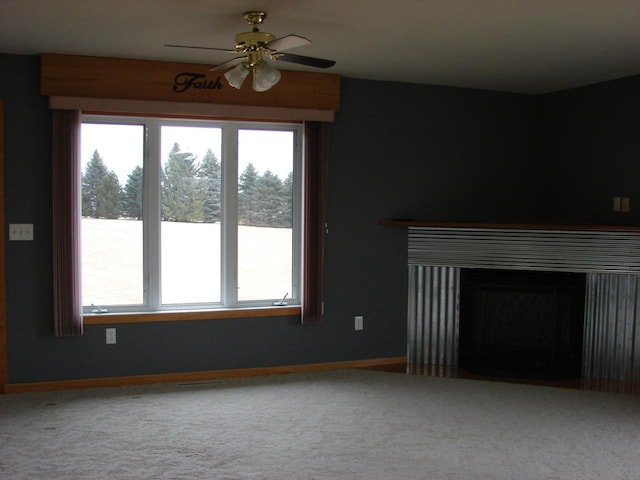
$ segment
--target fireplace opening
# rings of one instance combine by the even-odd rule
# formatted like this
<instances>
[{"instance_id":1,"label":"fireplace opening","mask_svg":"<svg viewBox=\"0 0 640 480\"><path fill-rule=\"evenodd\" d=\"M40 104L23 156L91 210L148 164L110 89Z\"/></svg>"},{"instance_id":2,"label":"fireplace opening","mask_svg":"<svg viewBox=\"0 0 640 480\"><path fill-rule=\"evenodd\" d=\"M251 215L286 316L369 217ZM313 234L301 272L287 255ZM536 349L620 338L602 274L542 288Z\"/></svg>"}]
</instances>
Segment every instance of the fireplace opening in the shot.
<instances>
[{"instance_id":1,"label":"fireplace opening","mask_svg":"<svg viewBox=\"0 0 640 480\"><path fill-rule=\"evenodd\" d=\"M555 379L577 378L581 375L582 349L586 275L581 273L474 269L461 269L460 281L459 367L477 375L520 378Z\"/></svg>"}]
</instances>

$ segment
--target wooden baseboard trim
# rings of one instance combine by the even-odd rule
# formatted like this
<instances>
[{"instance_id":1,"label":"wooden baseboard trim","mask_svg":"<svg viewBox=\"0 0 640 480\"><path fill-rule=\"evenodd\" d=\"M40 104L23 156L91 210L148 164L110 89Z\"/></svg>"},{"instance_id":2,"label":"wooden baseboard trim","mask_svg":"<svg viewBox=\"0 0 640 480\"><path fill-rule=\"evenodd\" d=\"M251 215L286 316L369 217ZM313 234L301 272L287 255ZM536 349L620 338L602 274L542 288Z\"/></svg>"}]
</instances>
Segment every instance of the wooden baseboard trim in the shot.
<instances>
[{"instance_id":1,"label":"wooden baseboard trim","mask_svg":"<svg viewBox=\"0 0 640 480\"><path fill-rule=\"evenodd\" d=\"M406 363L406 356L382 358L322 363L280 366L195 372L164 374L97 378L9 384L4 384L4 394L19 393L104 387L114 387L160 383L200 382L224 378L261 376L292 373L306 373L353 368L367 368Z\"/></svg>"}]
</instances>

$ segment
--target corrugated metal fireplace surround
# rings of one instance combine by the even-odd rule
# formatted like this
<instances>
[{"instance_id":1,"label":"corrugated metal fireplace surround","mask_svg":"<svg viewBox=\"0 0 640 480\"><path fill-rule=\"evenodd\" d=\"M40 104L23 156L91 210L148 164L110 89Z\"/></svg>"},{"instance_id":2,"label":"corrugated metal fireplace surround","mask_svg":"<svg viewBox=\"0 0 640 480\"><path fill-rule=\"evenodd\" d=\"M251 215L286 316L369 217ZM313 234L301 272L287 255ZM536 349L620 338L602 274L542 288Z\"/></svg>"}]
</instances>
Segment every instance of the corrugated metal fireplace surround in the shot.
<instances>
[{"instance_id":1,"label":"corrugated metal fireplace surround","mask_svg":"<svg viewBox=\"0 0 640 480\"><path fill-rule=\"evenodd\" d=\"M636 229L592 229L437 227L409 226L408 236L409 292L408 319L408 359L411 366L457 366L458 358L459 330L460 269L473 268L580 272L586 273L585 311L582 368L582 374L585 379L614 380L633 383L640 381L640 322L638 318L640 310L640 231Z\"/></svg>"}]
</instances>

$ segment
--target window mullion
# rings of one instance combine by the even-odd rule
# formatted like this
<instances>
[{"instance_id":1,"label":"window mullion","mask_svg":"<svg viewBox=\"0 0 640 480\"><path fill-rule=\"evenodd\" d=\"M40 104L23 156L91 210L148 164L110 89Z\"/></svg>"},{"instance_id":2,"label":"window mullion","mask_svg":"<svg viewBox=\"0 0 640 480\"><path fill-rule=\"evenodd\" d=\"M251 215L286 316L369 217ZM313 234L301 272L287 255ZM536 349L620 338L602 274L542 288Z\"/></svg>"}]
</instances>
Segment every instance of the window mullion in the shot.
<instances>
[{"instance_id":1,"label":"window mullion","mask_svg":"<svg viewBox=\"0 0 640 480\"><path fill-rule=\"evenodd\" d=\"M145 291L147 295L148 306L150 310L159 310L161 305L161 253L160 245L161 223L161 149L160 124L156 121L150 121L147 125L147 150L144 180L145 184L143 201L145 216L144 229L145 237L144 246L145 268Z\"/></svg>"},{"instance_id":2,"label":"window mullion","mask_svg":"<svg viewBox=\"0 0 640 480\"><path fill-rule=\"evenodd\" d=\"M222 272L222 300L224 305L233 306L237 304L238 292L237 265L238 245L237 247L238 237L237 225L238 213L237 205L238 197L238 127L234 124L223 127L222 135L222 240L221 258Z\"/></svg>"}]
</instances>

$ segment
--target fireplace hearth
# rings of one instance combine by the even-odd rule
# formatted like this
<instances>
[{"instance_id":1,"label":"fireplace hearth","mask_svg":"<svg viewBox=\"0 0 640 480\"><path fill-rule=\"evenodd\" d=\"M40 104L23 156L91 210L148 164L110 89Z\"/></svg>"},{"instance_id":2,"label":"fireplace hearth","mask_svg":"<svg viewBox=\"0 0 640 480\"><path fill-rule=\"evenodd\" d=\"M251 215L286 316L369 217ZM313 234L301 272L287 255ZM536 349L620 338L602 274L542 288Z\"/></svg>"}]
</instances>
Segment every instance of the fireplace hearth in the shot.
<instances>
[{"instance_id":1,"label":"fireplace hearth","mask_svg":"<svg viewBox=\"0 0 640 480\"><path fill-rule=\"evenodd\" d=\"M546 379L564 379L581 377L581 362L585 292L585 275L578 273L473 269L462 269L460 277L460 297L459 366L473 374L506 377Z\"/></svg>"}]
</instances>

